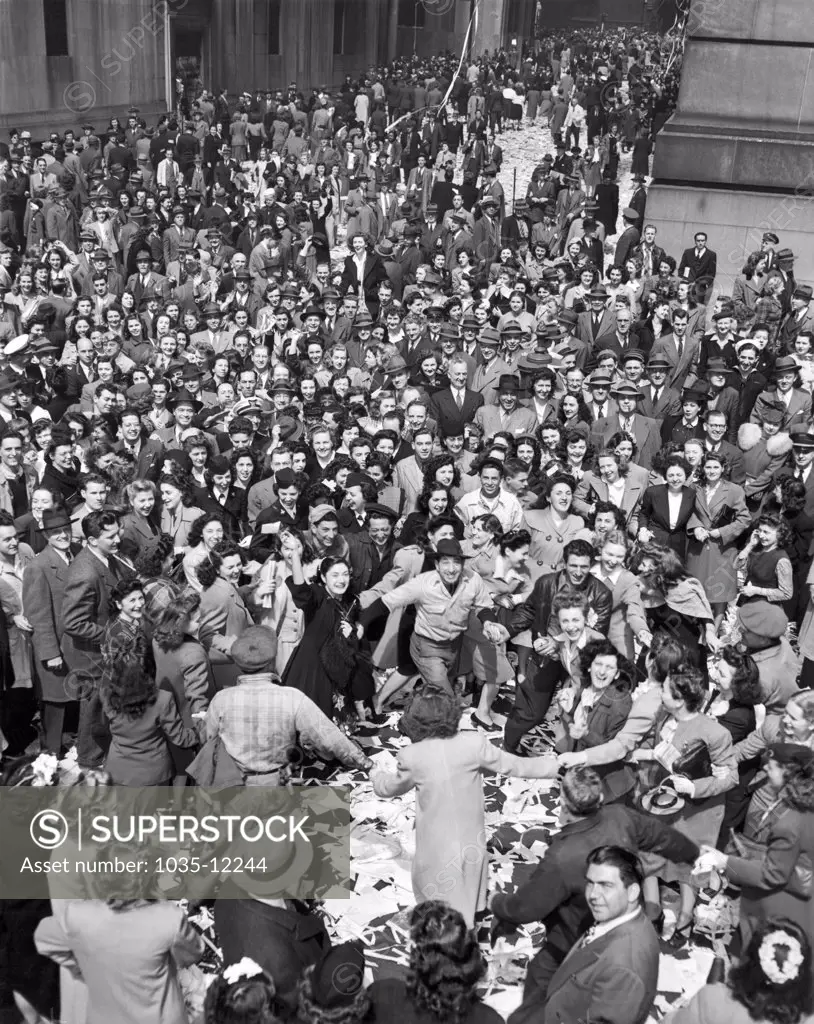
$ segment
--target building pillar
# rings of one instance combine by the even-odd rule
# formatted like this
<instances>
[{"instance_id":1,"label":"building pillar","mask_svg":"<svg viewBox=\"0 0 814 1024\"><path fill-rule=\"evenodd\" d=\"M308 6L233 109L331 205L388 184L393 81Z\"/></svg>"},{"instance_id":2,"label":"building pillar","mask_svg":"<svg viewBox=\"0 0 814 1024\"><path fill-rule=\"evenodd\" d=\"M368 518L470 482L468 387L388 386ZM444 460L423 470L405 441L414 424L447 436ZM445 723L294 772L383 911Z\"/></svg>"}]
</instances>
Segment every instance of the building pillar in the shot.
<instances>
[{"instance_id":1,"label":"building pillar","mask_svg":"<svg viewBox=\"0 0 814 1024\"><path fill-rule=\"evenodd\" d=\"M809 0L716 0L716 4L694 3L690 11L677 110L658 137L652 166L653 182L648 195L647 220L658 226L658 243L676 255L692 245L694 232L703 228L708 232L710 248L717 252L717 287L728 294L748 254L759 249L763 231L771 230L780 237L780 248L791 248L796 255L795 278L814 281L814 33Z\"/></svg>"},{"instance_id":2,"label":"building pillar","mask_svg":"<svg viewBox=\"0 0 814 1024\"><path fill-rule=\"evenodd\" d=\"M473 56L478 57L487 49L493 53L503 45L503 32L505 9L508 5L508 0L480 0L476 27L472 49Z\"/></svg>"},{"instance_id":3,"label":"building pillar","mask_svg":"<svg viewBox=\"0 0 814 1024\"><path fill-rule=\"evenodd\" d=\"M397 55L398 18L399 0L389 0L388 17L387 52L387 58L388 62L394 61Z\"/></svg>"}]
</instances>

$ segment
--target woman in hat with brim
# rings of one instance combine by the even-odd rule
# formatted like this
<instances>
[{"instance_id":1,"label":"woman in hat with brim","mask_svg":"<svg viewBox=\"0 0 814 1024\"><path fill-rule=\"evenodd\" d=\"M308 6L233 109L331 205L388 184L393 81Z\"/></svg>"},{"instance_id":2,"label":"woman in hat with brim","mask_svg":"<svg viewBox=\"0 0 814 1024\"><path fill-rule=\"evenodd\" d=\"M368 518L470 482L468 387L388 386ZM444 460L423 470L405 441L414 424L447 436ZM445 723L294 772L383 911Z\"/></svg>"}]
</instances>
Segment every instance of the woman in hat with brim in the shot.
<instances>
[{"instance_id":1,"label":"woman in hat with brim","mask_svg":"<svg viewBox=\"0 0 814 1024\"><path fill-rule=\"evenodd\" d=\"M468 927L474 926L477 913L485 912L488 875L488 856L485 840L484 802L481 775L486 772L525 778L552 778L558 772L554 756L523 759L494 746L483 732L459 731L462 708L453 693L427 689L415 695L399 724L399 730L411 740L411 746L399 748L396 774L377 769L369 773L376 795L395 798L416 788L416 852L412 868L413 891L417 903L438 893L439 878L444 874L444 900L462 915Z\"/></svg>"}]
</instances>

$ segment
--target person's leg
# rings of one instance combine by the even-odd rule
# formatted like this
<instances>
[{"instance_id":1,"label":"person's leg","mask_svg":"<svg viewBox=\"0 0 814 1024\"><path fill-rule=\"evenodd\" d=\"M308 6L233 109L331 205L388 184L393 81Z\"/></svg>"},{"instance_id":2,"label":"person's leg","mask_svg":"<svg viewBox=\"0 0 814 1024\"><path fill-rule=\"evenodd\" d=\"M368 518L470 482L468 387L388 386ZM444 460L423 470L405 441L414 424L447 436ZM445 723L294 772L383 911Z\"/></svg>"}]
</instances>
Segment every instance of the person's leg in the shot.
<instances>
[{"instance_id":1,"label":"person's leg","mask_svg":"<svg viewBox=\"0 0 814 1024\"><path fill-rule=\"evenodd\" d=\"M453 694L454 690L450 674L457 660L457 650L451 646L433 642L414 633L410 642L410 654L427 691L433 690Z\"/></svg>"},{"instance_id":2,"label":"person's leg","mask_svg":"<svg viewBox=\"0 0 814 1024\"><path fill-rule=\"evenodd\" d=\"M45 749L59 756L62 748L63 734L66 704L43 701L41 707L41 712Z\"/></svg>"},{"instance_id":3,"label":"person's leg","mask_svg":"<svg viewBox=\"0 0 814 1024\"><path fill-rule=\"evenodd\" d=\"M504 734L504 748L509 752L516 753L520 741L524 735L537 725L544 721L549 709L556 687L561 675L561 663L546 659L534 676L515 687L515 701L506 723Z\"/></svg>"},{"instance_id":4,"label":"person's leg","mask_svg":"<svg viewBox=\"0 0 814 1024\"><path fill-rule=\"evenodd\" d=\"M106 728L105 718L98 691L93 684L90 692L81 700L77 740L77 754L79 766L85 768L99 768L103 765L109 743L109 732L107 743L103 742Z\"/></svg>"},{"instance_id":5,"label":"person's leg","mask_svg":"<svg viewBox=\"0 0 814 1024\"><path fill-rule=\"evenodd\" d=\"M509 1016L507 1024L532 1024L539 1019L545 1004L549 984L564 959L564 954L546 944L529 963L524 984L523 999L519 1007Z\"/></svg>"},{"instance_id":6,"label":"person's leg","mask_svg":"<svg viewBox=\"0 0 814 1024\"><path fill-rule=\"evenodd\" d=\"M484 681L481 686L480 695L475 714L481 721L488 725L494 724L491 714L491 710L493 703L497 696L499 689L499 684Z\"/></svg>"},{"instance_id":7,"label":"person's leg","mask_svg":"<svg viewBox=\"0 0 814 1024\"><path fill-rule=\"evenodd\" d=\"M807 689L814 688L814 660L806 658L804 658L802 664L802 668L799 680L799 685L801 689Z\"/></svg>"}]
</instances>

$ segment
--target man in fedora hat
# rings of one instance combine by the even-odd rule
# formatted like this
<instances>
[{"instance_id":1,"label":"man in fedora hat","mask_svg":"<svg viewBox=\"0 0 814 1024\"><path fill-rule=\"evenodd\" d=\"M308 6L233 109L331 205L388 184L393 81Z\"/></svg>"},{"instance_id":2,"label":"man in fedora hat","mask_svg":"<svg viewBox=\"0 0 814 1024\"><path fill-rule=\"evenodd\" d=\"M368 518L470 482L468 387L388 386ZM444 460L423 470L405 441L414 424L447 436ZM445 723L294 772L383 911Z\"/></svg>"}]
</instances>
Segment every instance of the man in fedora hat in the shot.
<instances>
[{"instance_id":1,"label":"man in fedora hat","mask_svg":"<svg viewBox=\"0 0 814 1024\"><path fill-rule=\"evenodd\" d=\"M808 516L814 515L814 435L807 421L805 423L793 424L789 430L792 448L792 453L785 466L775 473L774 480L778 481L788 476L792 476L804 485L806 501L804 510Z\"/></svg>"},{"instance_id":2,"label":"man in fedora hat","mask_svg":"<svg viewBox=\"0 0 814 1024\"><path fill-rule=\"evenodd\" d=\"M472 236L472 246L474 250L476 263L481 267L487 269L498 259L500 248L500 233L499 206L498 202L493 196L487 195L480 201L479 206L481 217L476 220Z\"/></svg>"},{"instance_id":3,"label":"man in fedora hat","mask_svg":"<svg viewBox=\"0 0 814 1024\"><path fill-rule=\"evenodd\" d=\"M482 405L475 414L474 421L487 437L499 431L505 431L517 436L533 433L536 427L536 417L533 410L519 406L519 399L525 396L518 377L514 372L500 374L497 389L497 405Z\"/></svg>"},{"instance_id":4,"label":"man in fedora hat","mask_svg":"<svg viewBox=\"0 0 814 1024\"><path fill-rule=\"evenodd\" d=\"M811 303L814 292L810 285L798 284L792 293L791 300L791 309L784 319L777 336L778 351L782 354L787 354L791 352L794 341L798 335L803 333L810 334L814 331L814 316L811 312Z\"/></svg>"},{"instance_id":5,"label":"man in fedora hat","mask_svg":"<svg viewBox=\"0 0 814 1024\"><path fill-rule=\"evenodd\" d=\"M222 315L220 307L215 302L209 302L204 306L202 311L206 326L205 330L194 333L190 339L191 345L209 344L216 354L226 351L231 346L231 335L229 331L223 329L222 322Z\"/></svg>"},{"instance_id":6,"label":"man in fedora hat","mask_svg":"<svg viewBox=\"0 0 814 1024\"><path fill-rule=\"evenodd\" d=\"M609 308L607 304L608 298L607 290L600 284L587 294L589 310L579 314L575 332L578 338L593 347L598 338L603 335L615 333L616 316L615 311Z\"/></svg>"},{"instance_id":7,"label":"man in fedora hat","mask_svg":"<svg viewBox=\"0 0 814 1024\"><path fill-rule=\"evenodd\" d=\"M791 356L782 356L775 362L774 373L774 387L760 393L756 401L750 417L750 422L759 423L763 407L767 403L778 404L785 409L782 426L783 431L788 432L792 426L809 424L812 413L812 399L810 393L800 387L799 366Z\"/></svg>"},{"instance_id":8,"label":"man in fedora hat","mask_svg":"<svg viewBox=\"0 0 814 1024\"><path fill-rule=\"evenodd\" d=\"M656 420L646 417L637 411L643 396L641 389L628 382L623 382L612 388L611 393L617 404L617 409L609 415L595 421L591 427L591 441L598 450L607 447L611 437L620 432L631 436L636 442L637 449L634 459L635 465L650 470L653 457L661 447L660 428Z\"/></svg>"},{"instance_id":9,"label":"man in fedora hat","mask_svg":"<svg viewBox=\"0 0 814 1024\"><path fill-rule=\"evenodd\" d=\"M478 330L476 344L476 367L471 380L471 389L483 396L484 408L494 408L497 404L499 382L504 375L517 376L517 372L498 354L502 338L496 329L488 326ZM477 320L472 320L477 326Z\"/></svg>"},{"instance_id":10,"label":"man in fedora hat","mask_svg":"<svg viewBox=\"0 0 814 1024\"><path fill-rule=\"evenodd\" d=\"M639 244L641 239L639 227L641 222L639 212L631 207L624 207L621 212L625 227L618 239L614 256L614 265L624 267L631 254Z\"/></svg>"},{"instance_id":11,"label":"man in fedora hat","mask_svg":"<svg viewBox=\"0 0 814 1024\"><path fill-rule=\"evenodd\" d=\"M465 556L459 542L455 539L438 541L432 554L435 565L433 570L422 573L386 594L379 600L388 612L414 605L416 609L415 629L410 639L410 654L427 691L441 691L454 694L454 679L463 638L472 613L489 610L493 605L492 598L478 573L463 575ZM379 610L377 600L368 612L371 616Z\"/></svg>"},{"instance_id":12,"label":"man in fedora hat","mask_svg":"<svg viewBox=\"0 0 814 1024\"><path fill-rule=\"evenodd\" d=\"M783 284L783 290L778 296L781 302L783 313L787 314L791 308L791 299L796 286L796 282L794 274L794 264L795 256L791 248L782 248L776 254L776 262L767 275L763 288L765 295L770 279L779 278Z\"/></svg>"},{"instance_id":13,"label":"man in fedora hat","mask_svg":"<svg viewBox=\"0 0 814 1024\"><path fill-rule=\"evenodd\" d=\"M140 307L142 300L155 296L162 302L169 300L170 286L166 277L155 272L152 268L153 261L151 252L145 248L137 252L135 258L136 272L127 279L126 290L132 293L135 299L137 309Z\"/></svg>"},{"instance_id":14,"label":"man in fedora hat","mask_svg":"<svg viewBox=\"0 0 814 1024\"><path fill-rule=\"evenodd\" d=\"M42 515L41 533L47 544L23 571L22 588L23 613L31 625L34 658L41 692L42 718L45 749L60 756L63 749L64 716L68 707L75 702L76 695L65 685L68 669L62 653L63 619L63 605L68 567L80 547L72 544L72 524L69 514L63 509L46 509Z\"/></svg>"}]
</instances>

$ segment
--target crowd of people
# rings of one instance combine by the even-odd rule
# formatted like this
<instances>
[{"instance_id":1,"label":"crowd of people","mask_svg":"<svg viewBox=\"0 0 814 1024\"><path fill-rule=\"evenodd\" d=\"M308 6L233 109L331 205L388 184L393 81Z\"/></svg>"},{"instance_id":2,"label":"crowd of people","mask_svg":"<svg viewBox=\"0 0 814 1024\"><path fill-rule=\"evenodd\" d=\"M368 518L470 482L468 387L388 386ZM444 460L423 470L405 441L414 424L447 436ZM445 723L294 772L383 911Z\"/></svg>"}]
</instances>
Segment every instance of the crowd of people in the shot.
<instances>
[{"instance_id":1,"label":"crowd of people","mask_svg":"<svg viewBox=\"0 0 814 1024\"><path fill-rule=\"evenodd\" d=\"M178 111L148 126L135 108L101 132L91 123L38 143L20 128L0 151L0 653L4 686L0 711L6 785L282 786L314 759L354 770L383 799L416 795L409 978L365 981L364 948L332 945L317 902L290 900L249 872L213 902L224 965L206 993L205 1024L401 1021L483 1024L501 1019L479 996L488 952L477 931L488 922L493 946L530 921L545 923L545 943L531 961L513 1024L593 1021L644 1024L656 1000L660 951L691 941L699 892L713 876L741 897L727 980L709 984L669 1019L675 1024L725 1019L795 1024L812 1013L814 803L814 476L812 287L794 280L794 253L768 231L728 295L718 278L714 231L698 224L692 249L666 253L645 214L650 151L678 93L674 46L641 32L585 30L542 38L517 68L505 54L401 60L332 89L184 94ZM5 979L26 1022L186 1024L178 970L201 959L205 944L181 907L168 901L98 899L80 884L74 900L3 902ZM560 781L559 826L530 879L512 892L490 893L482 779L485 774ZM515 130L550 130L555 152L541 153L526 192L508 202L499 177ZM394 773L373 765L376 734L395 724L405 738ZM630 168L636 188L620 210L620 176ZM678 891L678 915L664 913L669 890Z\"/></svg>"}]
</instances>

